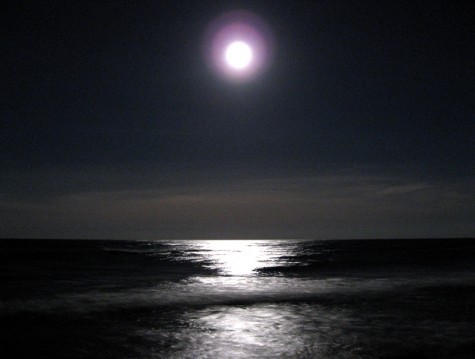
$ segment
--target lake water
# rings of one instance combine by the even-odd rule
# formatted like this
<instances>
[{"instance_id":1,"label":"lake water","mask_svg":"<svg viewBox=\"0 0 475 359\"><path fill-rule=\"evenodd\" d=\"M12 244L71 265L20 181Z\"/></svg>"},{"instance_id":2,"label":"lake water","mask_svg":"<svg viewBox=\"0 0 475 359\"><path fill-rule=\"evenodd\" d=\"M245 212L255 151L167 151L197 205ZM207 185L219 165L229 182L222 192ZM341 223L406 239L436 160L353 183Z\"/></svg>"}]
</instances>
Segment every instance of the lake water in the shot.
<instances>
[{"instance_id":1,"label":"lake water","mask_svg":"<svg viewBox=\"0 0 475 359\"><path fill-rule=\"evenodd\" d=\"M0 240L0 358L381 358L475 358L475 241L449 239L415 240L308 241L296 240L196 240L150 241Z\"/></svg>"}]
</instances>

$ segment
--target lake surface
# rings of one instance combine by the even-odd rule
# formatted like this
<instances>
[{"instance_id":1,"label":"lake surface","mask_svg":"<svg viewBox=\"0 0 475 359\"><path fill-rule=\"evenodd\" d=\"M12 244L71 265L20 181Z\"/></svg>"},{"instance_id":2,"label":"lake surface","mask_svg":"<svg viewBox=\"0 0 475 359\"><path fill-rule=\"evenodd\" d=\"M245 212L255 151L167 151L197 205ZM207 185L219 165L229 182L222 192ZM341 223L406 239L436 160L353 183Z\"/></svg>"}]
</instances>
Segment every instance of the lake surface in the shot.
<instances>
[{"instance_id":1,"label":"lake surface","mask_svg":"<svg viewBox=\"0 0 475 359\"><path fill-rule=\"evenodd\" d=\"M296 240L200 240L142 241L0 240L0 358L340 358L475 358L475 241L449 239L415 240L308 241Z\"/></svg>"}]
</instances>

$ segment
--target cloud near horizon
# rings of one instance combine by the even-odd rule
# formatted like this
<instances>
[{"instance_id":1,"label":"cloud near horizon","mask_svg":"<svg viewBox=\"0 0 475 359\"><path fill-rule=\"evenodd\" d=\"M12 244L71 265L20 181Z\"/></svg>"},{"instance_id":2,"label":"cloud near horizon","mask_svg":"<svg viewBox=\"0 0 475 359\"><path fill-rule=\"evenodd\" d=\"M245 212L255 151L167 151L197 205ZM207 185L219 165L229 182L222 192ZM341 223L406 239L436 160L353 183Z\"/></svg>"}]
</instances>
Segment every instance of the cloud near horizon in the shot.
<instances>
[{"instance_id":1,"label":"cloud near horizon","mask_svg":"<svg viewBox=\"0 0 475 359\"><path fill-rule=\"evenodd\" d=\"M4 192L0 204L1 223L0 238L143 239L199 238L304 238L313 239L455 237L475 236L475 203L475 190L469 185L471 181L441 183L391 176L338 173L318 175L233 178L216 178L189 183L186 179L172 179L150 174L126 178L98 173L87 183L78 175L51 176L46 173L27 179L19 175L16 181L8 178L7 183L16 183L17 187ZM36 188L24 188L26 183L35 183Z\"/></svg>"}]
</instances>

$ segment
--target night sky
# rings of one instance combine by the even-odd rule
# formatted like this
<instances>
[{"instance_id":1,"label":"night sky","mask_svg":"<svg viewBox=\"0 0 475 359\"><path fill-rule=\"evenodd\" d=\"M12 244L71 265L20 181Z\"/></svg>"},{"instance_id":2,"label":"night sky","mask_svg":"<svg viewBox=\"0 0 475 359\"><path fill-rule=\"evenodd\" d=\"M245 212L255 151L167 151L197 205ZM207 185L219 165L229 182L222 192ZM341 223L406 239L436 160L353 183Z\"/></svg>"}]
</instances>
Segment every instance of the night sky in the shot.
<instances>
[{"instance_id":1,"label":"night sky","mask_svg":"<svg viewBox=\"0 0 475 359\"><path fill-rule=\"evenodd\" d=\"M1 8L0 127L0 238L102 238L107 239L216 238L400 238L475 236L475 3L471 1L282 1L8 1ZM209 34L216 19L237 10L256 15L266 26L269 55L262 70L246 81L234 81L224 76L209 63Z\"/></svg>"}]
</instances>

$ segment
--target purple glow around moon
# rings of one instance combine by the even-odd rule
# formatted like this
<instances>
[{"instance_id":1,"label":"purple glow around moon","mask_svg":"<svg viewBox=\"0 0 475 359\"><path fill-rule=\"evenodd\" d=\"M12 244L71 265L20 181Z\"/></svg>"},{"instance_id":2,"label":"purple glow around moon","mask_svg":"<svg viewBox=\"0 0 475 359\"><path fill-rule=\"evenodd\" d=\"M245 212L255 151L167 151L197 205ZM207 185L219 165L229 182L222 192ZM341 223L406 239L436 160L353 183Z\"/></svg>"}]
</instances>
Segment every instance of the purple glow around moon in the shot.
<instances>
[{"instance_id":1,"label":"purple glow around moon","mask_svg":"<svg viewBox=\"0 0 475 359\"><path fill-rule=\"evenodd\" d=\"M204 43L205 55L209 65L219 76L235 82L246 82L253 79L268 68L272 59L274 43L272 35L270 30L266 23L258 16L248 11L239 10L227 13L221 16L211 23L206 33ZM248 47L250 55L248 61L242 62L244 66L237 66L229 59L229 47L234 44L241 44L242 48ZM247 56L245 53L241 56Z\"/></svg>"}]
</instances>

